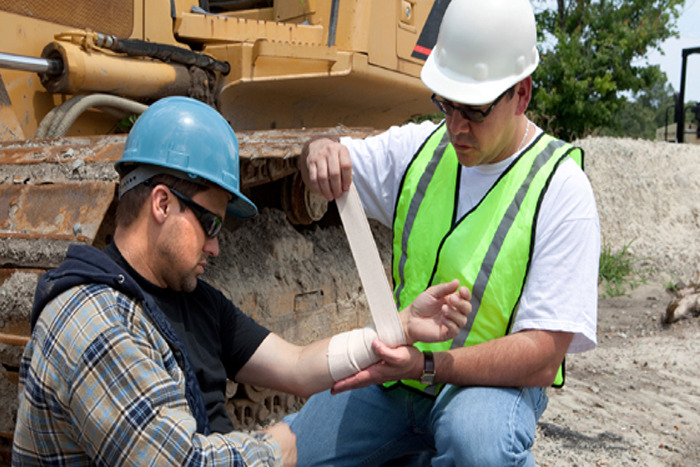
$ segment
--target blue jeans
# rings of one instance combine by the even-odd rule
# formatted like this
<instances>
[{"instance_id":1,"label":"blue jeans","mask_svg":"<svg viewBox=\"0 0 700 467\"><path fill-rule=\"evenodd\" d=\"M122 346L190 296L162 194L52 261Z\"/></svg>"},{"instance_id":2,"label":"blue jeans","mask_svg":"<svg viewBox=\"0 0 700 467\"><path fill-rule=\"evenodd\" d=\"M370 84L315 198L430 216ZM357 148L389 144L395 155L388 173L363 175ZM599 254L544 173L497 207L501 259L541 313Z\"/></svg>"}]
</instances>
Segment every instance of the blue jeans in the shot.
<instances>
[{"instance_id":1,"label":"blue jeans","mask_svg":"<svg viewBox=\"0 0 700 467\"><path fill-rule=\"evenodd\" d=\"M534 441L537 421L546 408L548 399L543 388L509 388L463 387L447 385L435 400L400 387L385 392L377 385L332 396L327 392L313 395L298 414L289 415L285 419L297 437L298 467L322 466L327 467L384 466L499 466L536 466L530 449Z\"/></svg>"}]
</instances>

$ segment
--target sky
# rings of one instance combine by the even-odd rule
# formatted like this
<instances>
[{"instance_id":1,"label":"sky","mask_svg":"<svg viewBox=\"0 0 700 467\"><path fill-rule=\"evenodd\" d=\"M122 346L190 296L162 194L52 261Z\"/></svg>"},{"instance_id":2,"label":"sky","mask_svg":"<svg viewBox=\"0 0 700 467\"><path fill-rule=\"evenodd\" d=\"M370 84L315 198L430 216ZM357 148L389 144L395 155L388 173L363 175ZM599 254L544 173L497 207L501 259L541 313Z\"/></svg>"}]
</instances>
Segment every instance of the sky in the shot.
<instances>
[{"instance_id":1,"label":"sky","mask_svg":"<svg viewBox=\"0 0 700 467\"><path fill-rule=\"evenodd\" d=\"M680 89L682 58L682 49L687 48L700 48L700 0L686 0L685 7L680 16L677 23L677 28L680 34L680 38L673 38L664 42L661 47L665 55L655 51L649 54L648 63L652 65L660 65L661 69L666 73L669 81L677 93ZM686 82L684 99L686 103L691 100L700 102L700 53L688 55L686 67Z\"/></svg>"}]
</instances>

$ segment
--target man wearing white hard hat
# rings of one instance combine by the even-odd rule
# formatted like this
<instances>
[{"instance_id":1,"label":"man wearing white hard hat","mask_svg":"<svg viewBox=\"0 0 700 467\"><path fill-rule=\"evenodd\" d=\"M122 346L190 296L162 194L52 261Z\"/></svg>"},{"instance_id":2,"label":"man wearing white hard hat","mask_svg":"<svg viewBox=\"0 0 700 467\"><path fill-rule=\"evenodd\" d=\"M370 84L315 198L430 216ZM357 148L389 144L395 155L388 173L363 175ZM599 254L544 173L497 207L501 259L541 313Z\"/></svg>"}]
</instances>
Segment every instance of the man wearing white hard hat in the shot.
<instances>
[{"instance_id":1,"label":"man wearing white hard hat","mask_svg":"<svg viewBox=\"0 0 700 467\"><path fill-rule=\"evenodd\" d=\"M472 290L472 312L456 339L436 344L416 343L407 356L376 341L372 350L384 361L404 361L399 370L379 364L336 384L331 391L313 396L298 415L287 417L297 438L299 466L349 466L428 465L439 466L534 466L533 445L537 422L547 405L546 387L564 384L564 355L590 350L596 346L597 282L600 241L599 222L592 189L582 169L583 151L544 133L525 114L532 93L532 74L539 62L534 15L529 0L452 0L444 16L437 42L422 71L422 81L433 93L432 100L446 118L440 123L409 124L363 140L318 137L308 141L299 163L307 184L330 200L338 197L354 183L368 215L394 229L392 269L395 299L400 310L429 285L457 278ZM378 385L391 375L397 382Z\"/></svg>"}]
</instances>

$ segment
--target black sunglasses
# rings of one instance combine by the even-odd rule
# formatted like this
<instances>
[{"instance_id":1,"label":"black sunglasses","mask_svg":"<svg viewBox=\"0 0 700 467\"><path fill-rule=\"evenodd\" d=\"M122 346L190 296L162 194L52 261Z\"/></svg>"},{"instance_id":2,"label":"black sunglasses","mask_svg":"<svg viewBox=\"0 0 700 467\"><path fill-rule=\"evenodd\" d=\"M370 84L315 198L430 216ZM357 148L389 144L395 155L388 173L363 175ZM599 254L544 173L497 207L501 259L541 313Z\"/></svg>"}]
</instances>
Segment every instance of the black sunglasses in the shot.
<instances>
[{"instance_id":1,"label":"black sunglasses","mask_svg":"<svg viewBox=\"0 0 700 467\"><path fill-rule=\"evenodd\" d=\"M482 111L468 106L456 105L453 102L437 98L435 93L431 96L431 100L441 112L448 116L452 116L455 110L459 112L464 119L476 123L482 123L491 112L497 104L501 101L508 91L507 89L490 105L486 111Z\"/></svg>"},{"instance_id":2,"label":"black sunglasses","mask_svg":"<svg viewBox=\"0 0 700 467\"><path fill-rule=\"evenodd\" d=\"M208 237L213 238L217 236L222 228L223 222L222 218L216 214L208 210L176 190L172 188L168 187L170 191L188 207L191 209L199 221Z\"/></svg>"}]
</instances>

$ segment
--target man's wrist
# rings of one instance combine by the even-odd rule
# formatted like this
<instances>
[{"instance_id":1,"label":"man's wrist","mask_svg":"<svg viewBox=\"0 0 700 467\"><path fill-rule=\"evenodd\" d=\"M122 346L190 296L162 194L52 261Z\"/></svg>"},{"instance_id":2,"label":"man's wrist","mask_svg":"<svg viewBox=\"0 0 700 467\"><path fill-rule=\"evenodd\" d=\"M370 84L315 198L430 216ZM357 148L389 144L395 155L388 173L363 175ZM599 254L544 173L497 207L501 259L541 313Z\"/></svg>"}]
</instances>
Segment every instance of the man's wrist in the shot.
<instances>
[{"instance_id":1,"label":"man's wrist","mask_svg":"<svg viewBox=\"0 0 700 467\"><path fill-rule=\"evenodd\" d=\"M399 318L402 331L407 345L414 345L415 341L409 333L408 330L409 327L410 313L412 305L410 305L399 313Z\"/></svg>"}]
</instances>

